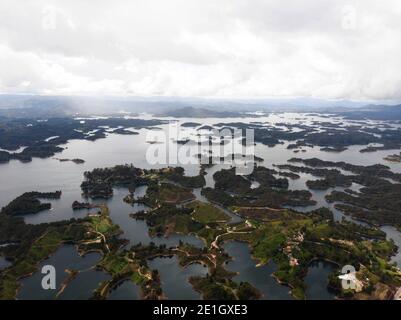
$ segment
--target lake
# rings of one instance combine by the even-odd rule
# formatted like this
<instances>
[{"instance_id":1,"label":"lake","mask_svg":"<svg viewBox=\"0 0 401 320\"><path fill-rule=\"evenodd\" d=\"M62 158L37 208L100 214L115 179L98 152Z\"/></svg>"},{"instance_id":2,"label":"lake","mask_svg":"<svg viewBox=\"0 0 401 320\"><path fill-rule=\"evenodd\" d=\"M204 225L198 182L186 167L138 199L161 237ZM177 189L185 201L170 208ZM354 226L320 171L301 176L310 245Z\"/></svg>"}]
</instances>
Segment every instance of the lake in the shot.
<instances>
[{"instance_id":1,"label":"lake","mask_svg":"<svg viewBox=\"0 0 401 320\"><path fill-rule=\"evenodd\" d=\"M91 297L93 290L97 288L100 282L111 279L109 275L103 272L93 270L93 266L101 259L100 253L89 253L82 257L78 253L74 246L70 245L62 245L51 257L43 261L39 266L38 271L31 276L21 280L21 288L16 299L25 300L36 300L55 299L62 283L68 277L64 269L79 270L80 272L76 278L72 280L63 293L58 297L61 299L87 299ZM43 265L53 265L56 271L56 290L44 290L40 284L44 275L41 272Z\"/></svg>"},{"instance_id":2,"label":"lake","mask_svg":"<svg viewBox=\"0 0 401 320\"><path fill-rule=\"evenodd\" d=\"M149 129L140 129L138 135L126 135L108 134L107 138L94 141L72 140L63 146L65 150L54 157L61 158L82 158L86 163L61 162L53 158L41 159L35 158L31 163L23 163L16 161L0 164L0 208L16 197L27 191L38 191L45 192L62 190L62 197L58 200L50 200L53 209L24 217L26 223L37 224L87 216L88 210L72 211L71 206L74 200L85 201L81 194L80 185L83 179L83 173L99 167L108 167L120 164L131 163L138 167L147 169L166 167L164 164L150 165L146 160L146 151L150 145L147 140ZM107 274L91 269L101 257L97 254L89 254L81 258L72 246L62 246L48 259L39 265L51 264L55 266L58 274L57 281L58 287L65 276L64 268L81 270L78 276L67 287L59 299L87 299L100 282L110 278ZM129 240L131 245L140 242L147 244L151 242L173 246L177 245L180 240L202 248L204 242L194 236L172 235L168 238L160 237L151 238L148 234L148 228L144 221L138 221L129 217L130 213L148 209L143 205L136 204L132 206L121 200L129 193L125 188L115 188L112 199L92 201L105 203L109 206L111 218L124 232L121 237ZM241 243L228 242L224 246L234 260L227 265L228 269L239 272L234 281L247 281L255 285L263 294L263 299L290 299L289 289L278 284L271 275L275 269L274 263L259 267L255 267L256 262L251 259L248 246ZM304 147L307 151L294 154L292 150L287 150L288 142L272 147L256 144L255 155L264 159L261 164L272 169L274 164L284 164L292 157L308 158L317 157L324 160L343 161L354 164L369 165L383 162L383 157L394 153L394 150L380 151L361 156L360 150L364 146L352 146L342 153L322 152L317 148ZM185 268L180 267L175 257L154 259L150 263L151 267L159 270L166 297L173 299L180 299L184 298L199 299L201 295L192 289L187 280L192 275L204 275L207 271L202 265L192 265ZM301 117L303 124L311 124L316 121L348 122L341 119L286 113L254 118L213 118L205 119L187 118L179 119L178 123L197 122L208 125L224 122L268 122L272 124L280 122L298 123ZM306 277L308 298L334 298L325 287L327 276L334 269L321 262L311 265ZM22 286L17 299L54 299L57 293L41 289L40 285L41 273L39 271L21 281ZM139 289L127 280L111 292L109 299L138 299ZM317 206L294 209L306 211L322 206L332 208L337 221L344 215L325 201L324 196L332 190L312 192L314 198L317 202ZM301 178L297 180L289 179L290 189L306 189L306 180L318 178L305 174L300 174ZM206 169L206 187L214 187L213 173L228 165L217 165ZM394 227L386 226L381 229L401 247L400 233ZM186 164L177 164L184 167L187 175L193 176L199 173L200 165ZM183 128L183 137L194 138L199 132L192 128ZM401 173L401 164L385 162L393 171ZM145 194L146 186L135 190L135 196L139 197ZM401 253L399 252L392 260L401 266ZM200 193L200 189L194 192L199 201L207 201ZM4 258L0 257L0 269L9 265ZM228 211L234 223L242 219ZM158 127L167 132L167 124ZM356 191L361 187L355 184L351 188ZM252 187L258 187L255 181Z\"/></svg>"},{"instance_id":3,"label":"lake","mask_svg":"<svg viewBox=\"0 0 401 320\"><path fill-rule=\"evenodd\" d=\"M274 262L270 262L266 265L256 266L257 262L251 258L249 246L245 243L235 241L231 241L223 245L224 250L234 259L227 263L227 269L234 272L240 272L232 279L237 282L248 282L258 289L263 294L262 298L267 300L292 299L290 292L290 288L279 284L273 277L272 275L276 269Z\"/></svg>"},{"instance_id":4,"label":"lake","mask_svg":"<svg viewBox=\"0 0 401 320\"><path fill-rule=\"evenodd\" d=\"M201 298L200 294L194 290L188 280L192 276L203 276L207 274L208 270L205 266L198 264L192 264L185 267L181 267L176 256L170 257L160 257L149 261L148 264L150 268L159 270L163 291L168 299L183 300L197 300Z\"/></svg>"}]
</instances>

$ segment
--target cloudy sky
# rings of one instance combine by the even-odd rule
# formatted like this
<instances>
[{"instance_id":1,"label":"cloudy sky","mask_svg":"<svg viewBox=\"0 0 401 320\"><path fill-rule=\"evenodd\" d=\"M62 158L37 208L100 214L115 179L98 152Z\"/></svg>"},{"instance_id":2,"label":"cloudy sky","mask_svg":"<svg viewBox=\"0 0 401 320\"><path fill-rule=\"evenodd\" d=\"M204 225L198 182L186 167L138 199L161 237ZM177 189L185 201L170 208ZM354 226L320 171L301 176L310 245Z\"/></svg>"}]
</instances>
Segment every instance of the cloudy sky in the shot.
<instances>
[{"instance_id":1,"label":"cloudy sky","mask_svg":"<svg viewBox=\"0 0 401 320\"><path fill-rule=\"evenodd\" d=\"M162 96L246 98L267 97L316 97L330 99L380 100L401 98L401 0L395 0L135 0L0 0L0 93L28 93L49 94Z\"/></svg>"}]
</instances>

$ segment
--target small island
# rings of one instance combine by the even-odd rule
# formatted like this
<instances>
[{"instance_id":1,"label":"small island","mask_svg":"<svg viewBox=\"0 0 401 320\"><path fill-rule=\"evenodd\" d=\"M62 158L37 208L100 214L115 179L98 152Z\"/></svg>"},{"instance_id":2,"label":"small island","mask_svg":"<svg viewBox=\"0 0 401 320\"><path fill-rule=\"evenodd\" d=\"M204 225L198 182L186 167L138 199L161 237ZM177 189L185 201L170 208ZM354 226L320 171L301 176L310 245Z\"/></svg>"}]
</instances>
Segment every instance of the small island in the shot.
<instances>
[{"instance_id":1,"label":"small island","mask_svg":"<svg viewBox=\"0 0 401 320\"><path fill-rule=\"evenodd\" d=\"M85 160L77 158L73 159L61 158L57 158L55 159L61 162L72 162L76 164L81 164L85 163Z\"/></svg>"},{"instance_id":2,"label":"small island","mask_svg":"<svg viewBox=\"0 0 401 320\"><path fill-rule=\"evenodd\" d=\"M401 152L400 154L396 154L390 155L386 157L382 158L385 160L389 162L397 163L401 163Z\"/></svg>"}]
</instances>

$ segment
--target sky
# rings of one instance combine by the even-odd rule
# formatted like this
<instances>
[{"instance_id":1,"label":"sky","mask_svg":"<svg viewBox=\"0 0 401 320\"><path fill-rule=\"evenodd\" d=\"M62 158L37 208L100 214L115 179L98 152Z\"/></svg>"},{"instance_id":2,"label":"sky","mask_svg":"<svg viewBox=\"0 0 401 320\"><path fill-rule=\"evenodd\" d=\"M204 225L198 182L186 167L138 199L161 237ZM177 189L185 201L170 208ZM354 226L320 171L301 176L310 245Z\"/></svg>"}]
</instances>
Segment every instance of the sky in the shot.
<instances>
[{"instance_id":1,"label":"sky","mask_svg":"<svg viewBox=\"0 0 401 320\"><path fill-rule=\"evenodd\" d=\"M396 0L159 0L0 0L0 93L19 94L76 95L157 96L224 98L307 97L330 99L375 100L401 100L401 1Z\"/></svg>"}]
</instances>

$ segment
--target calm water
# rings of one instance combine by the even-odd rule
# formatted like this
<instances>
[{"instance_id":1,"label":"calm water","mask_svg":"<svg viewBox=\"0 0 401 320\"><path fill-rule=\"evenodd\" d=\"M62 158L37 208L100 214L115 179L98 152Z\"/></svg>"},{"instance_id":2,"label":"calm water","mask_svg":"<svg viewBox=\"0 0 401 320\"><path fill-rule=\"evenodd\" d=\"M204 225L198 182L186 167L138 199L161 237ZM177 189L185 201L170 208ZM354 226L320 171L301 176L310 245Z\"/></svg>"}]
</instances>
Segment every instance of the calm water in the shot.
<instances>
[{"instance_id":1,"label":"calm water","mask_svg":"<svg viewBox=\"0 0 401 320\"><path fill-rule=\"evenodd\" d=\"M391 261L396 263L400 269L401 267L401 233L395 228L391 226L383 226L381 229L385 232L386 232L388 238L392 239L399 249L397 253L397 254L392 257Z\"/></svg>"},{"instance_id":2,"label":"calm water","mask_svg":"<svg viewBox=\"0 0 401 320\"><path fill-rule=\"evenodd\" d=\"M103 282L111 280L111 276L106 273L102 271L97 271L91 269L79 273L77 277L67 286L64 292L60 295L59 299L64 300L87 300L93 296L93 291Z\"/></svg>"},{"instance_id":3,"label":"calm water","mask_svg":"<svg viewBox=\"0 0 401 320\"><path fill-rule=\"evenodd\" d=\"M109 293L108 299L111 300L139 300L140 298L140 288L130 280L126 280L120 284Z\"/></svg>"},{"instance_id":4,"label":"calm water","mask_svg":"<svg viewBox=\"0 0 401 320\"><path fill-rule=\"evenodd\" d=\"M246 281L250 283L259 290L263 295L262 299L273 300L292 299L289 288L279 284L272 276L276 269L276 265L272 262L262 266L256 266L256 262L251 258L249 246L247 244L234 241L224 244L224 248L233 259L227 265L227 269L236 272L240 273L232 279L237 282ZM305 279L306 289L306 295L307 299L318 300L330 300L335 298L334 294L328 291L327 287L328 281L328 276L337 269L335 265L324 261L313 261L310 265Z\"/></svg>"},{"instance_id":5,"label":"calm water","mask_svg":"<svg viewBox=\"0 0 401 320\"><path fill-rule=\"evenodd\" d=\"M232 279L237 282L248 282L259 290L263 295L262 299L270 300L287 299L285 300L291 299L290 288L279 284L272 276L276 269L275 263L271 262L269 264L256 267L256 261L251 258L249 246L245 243L235 241L231 241L224 244L224 250L234 259L227 263L227 269L234 272L239 272L239 274Z\"/></svg>"},{"instance_id":6,"label":"calm water","mask_svg":"<svg viewBox=\"0 0 401 320\"><path fill-rule=\"evenodd\" d=\"M306 298L312 300L331 300L335 298L335 294L327 289L327 286L329 282L328 278L330 274L334 272L337 268L334 264L324 261L313 261L310 265L307 274L305 278L306 290Z\"/></svg>"},{"instance_id":7,"label":"calm water","mask_svg":"<svg viewBox=\"0 0 401 320\"><path fill-rule=\"evenodd\" d=\"M151 241L157 245L164 244L168 246L177 246L180 240L198 247L203 247L204 245L203 241L195 236L181 235L173 234L167 238L163 237L150 237L148 233L148 228L145 221L132 219L129 215L131 213L149 209L145 205L139 204L135 204L132 206L124 202L123 199L128 193L127 189L123 188L114 188L114 196L106 201L97 200L93 202L106 203L110 210L110 215L113 222L119 225L124 232L121 237L129 240L132 245L140 242L144 244L149 244ZM141 197L146 193L146 187L141 187L136 190L134 194L136 198Z\"/></svg>"},{"instance_id":8,"label":"calm water","mask_svg":"<svg viewBox=\"0 0 401 320\"><path fill-rule=\"evenodd\" d=\"M1 270L11 265L11 263L4 258L5 257L0 256L0 270Z\"/></svg>"},{"instance_id":9,"label":"calm water","mask_svg":"<svg viewBox=\"0 0 401 320\"><path fill-rule=\"evenodd\" d=\"M156 258L148 262L149 268L159 270L162 284L162 288L164 293L168 299L185 300L189 299L194 300L200 299L200 294L194 290L188 281L191 276L205 276L208 272L207 267L197 264L192 264L184 268L180 266L177 257L174 256L170 258Z\"/></svg>"},{"instance_id":10,"label":"calm water","mask_svg":"<svg viewBox=\"0 0 401 320\"><path fill-rule=\"evenodd\" d=\"M70 245L63 245L49 258L43 261L39 266L38 271L31 276L20 280L22 286L18 294L17 298L22 300L27 299L32 300L55 299L61 284L67 276L65 269L71 269L80 271L79 275L72 281L60 297L61 298L72 299L80 297L85 297L85 299L91 297L93 289L96 289L99 283L110 278L107 274L97 271L91 269L102 256L97 253L89 253L81 258L74 246ZM56 290L43 290L41 284L43 276L41 270L44 265L51 265L55 267L56 271Z\"/></svg>"},{"instance_id":11,"label":"calm water","mask_svg":"<svg viewBox=\"0 0 401 320\"><path fill-rule=\"evenodd\" d=\"M79 165L72 162L60 162L54 158L42 159L34 159L29 164L16 161L0 165L0 208L18 196L27 191L49 191L62 190L63 194L60 200L52 200L52 210L42 212L35 215L25 216L25 222L33 224L56 221L85 216L88 210L72 211L71 205L74 200L83 201L80 187L84 172L99 167L107 167L119 164L130 163L142 168L162 168L164 164L150 165L146 160L146 152L148 148L149 132L158 132L155 130L140 129L138 135L123 135L109 134L107 138L95 141L73 140L63 146L67 148L55 158L82 158L87 162ZM384 162L381 158L400 150L390 150L364 154L358 152L365 146L353 146L341 153L320 152L318 147L311 148L306 147L307 152L295 153L291 150L286 149L288 142L272 148L259 144L255 146L255 154L265 160L260 164L273 169L273 164L283 164L291 157L309 158L316 157L326 160L347 162L355 164L370 165L377 163L385 163L395 172L401 172L401 164ZM112 220L120 226L124 232L121 237L128 239L132 245L138 242L164 244L175 246L181 240L200 247L205 246L201 240L193 236L172 235L168 238L151 238L148 234L148 229L144 221L137 221L129 217L130 213L148 209L144 206L136 204L132 206L121 201L129 192L123 188L116 188L112 199L105 201L109 207ZM240 273L236 280L254 281L263 293L265 299L289 298L288 288L278 285L270 275L274 270L274 263L256 269L249 255L249 250L246 245L229 243L226 250L231 250L235 260L228 265L229 268L237 268ZM156 259L151 262L159 266L167 296L172 298L182 296L181 291L195 298L200 298L185 280L179 290L173 289L176 283L169 284L170 277L177 280L182 273L186 278L191 272L200 273L205 271L202 266L194 265L182 270L173 259ZM338 118L328 119L324 117L287 113L257 118L193 119L180 119L180 123L189 122L197 122L208 125L224 122L268 122L272 124L280 122L311 124L315 121L353 124ZM108 276L102 272L88 270L80 273L76 279L72 281L60 298L89 298L98 283L105 280ZM64 268L78 266L83 263L85 267L93 266L100 257L91 255L81 258L68 246L63 246L51 257L41 264L54 264L60 277L56 279L61 282L65 275ZM23 286L19 294L18 299L53 299L56 293L38 289L38 280L41 275L38 271L31 277L21 280ZM342 218L342 213L334 209L332 204L326 203L324 196L332 190L313 192L313 199L317 201L317 206L294 209L306 211L322 206L331 207L337 220ZM116 297L121 298L125 296L129 299L137 297L135 286L125 281L121 286L111 293L111 298ZM289 180L291 189L306 189L305 182L316 177L306 174L300 174L301 178L297 180ZM206 186L214 187L213 174L223 168L230 168L226 165L216 165L206 170ZM382 230L401 247L400 233L394 227L383 227ZM199 132L192 128L183 128L179 138L187 138L194 139ZM199 165L183 165L187 175L196 175L199 171ZM324 275L327 269L324 265L320 267L311 266L310 272ZM138 197L146 193L146 186L136 189L135 196ZM401 267L401 252L392 259ZM200 190L194 190L199 201L207 201L200 194ZM0 269L8 263L0 256ZM240 221L239 217L227 212L233 218L231 222ZM167 125L161 125L161 130L167 131ZM361 186L353 185L351 189L358 190ZM252 185L257 188L257 181ZM372 122L372 127L378 123Z\"/></svg>"}]
</instances>

